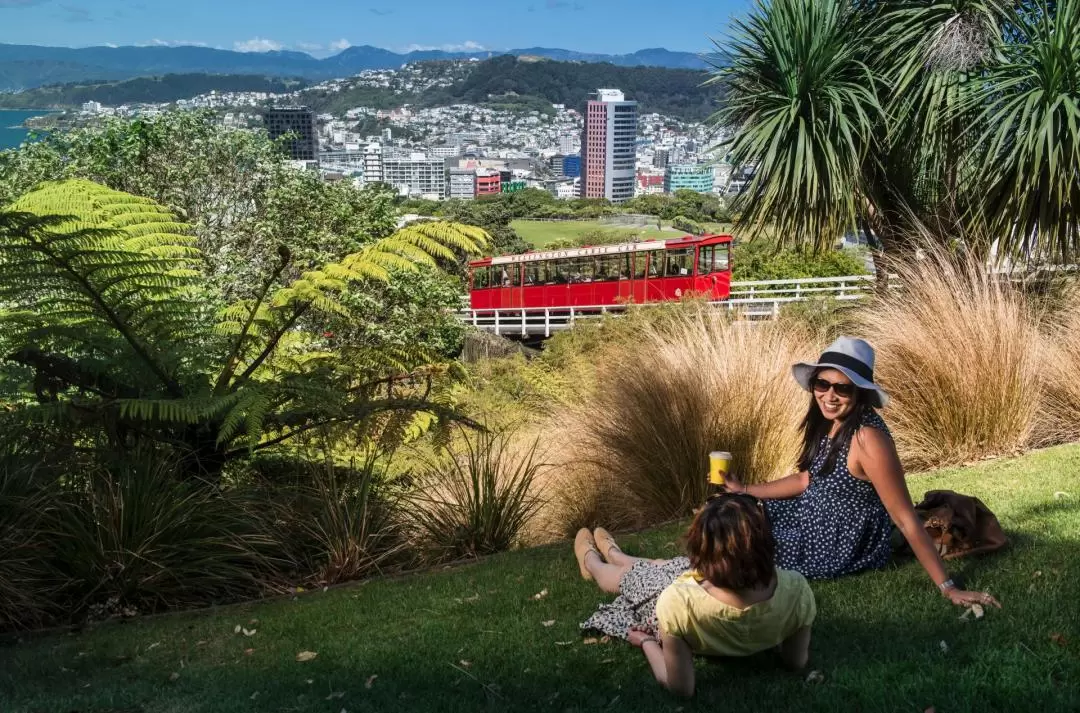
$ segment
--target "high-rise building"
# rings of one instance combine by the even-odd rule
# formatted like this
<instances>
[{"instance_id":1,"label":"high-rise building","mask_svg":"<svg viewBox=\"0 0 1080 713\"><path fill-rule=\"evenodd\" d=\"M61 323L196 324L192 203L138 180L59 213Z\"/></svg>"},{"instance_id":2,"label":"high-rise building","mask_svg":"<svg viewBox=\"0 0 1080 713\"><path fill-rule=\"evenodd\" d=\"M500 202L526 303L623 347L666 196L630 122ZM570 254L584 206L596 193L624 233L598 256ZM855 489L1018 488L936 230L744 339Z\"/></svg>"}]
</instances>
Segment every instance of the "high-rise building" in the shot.
<instances>
[{"instance_id":1,"label":"high-rise building","mask_svg":"<svg viewBox=\"0 0 1080 713\"><path fill-rule=\"evenodd\" d=\"M581 174L581 157L578 155L569 155L562 158L562 175L569 178L578 178Z\"/></svg>"},{"instance_id":2,"label":"high-rise building","mask_svg":"<svg viewBox=\"0 0 1080 713\"><path fill-rule=\"evenodd\" d=\"M446 197L447 187L446 164L444 159L430 159L421 154L407 159L384 159L382 163L383 169L383 181L395 187L401 195L405 196L430 198L438 200Z\"/></svg>"},{"instance_id":3,"label":"high-rise building","mask_svg":"<svg viewBox=\"0 0 1080 713\"><path fill-rule=\"evenodd\" d=\"M581 167L581 196L587 198L605 198L614 203L623 203L634 196L635 184L637 122L637 102L626 100L623 93L616 89L600 89L591 95L586 107L584 129L582 134Z\"/></svg>"},{"instance_id":4,"label":"high-rise building","mask_svg":"<svg viewBox=\"0 0 1080 713\"><path fill-rule=\"evenodd\" d=\"M265 116L266 127L272 140L276 140L286 135L291 135L285 144L287 150L291 158L298 161L316 161L318 157L319 144L314 111L306 107L284 107L268 109Z\"/></svg>"},{"instance_id":5,"label":"high-rise building","mask_svg":"<svg viewBox=\"0 0 1080 713\"><path fill-rule=\"evenodd\" d=\"M668 149L661 149L659 148L655 150L653 160L653 165L655 168L664 169L668 167L670 152Z\"/></svg>"},{"instance_id":6,"label":"high-rise building","mask_svg":"<svg viewBox=\"0 0 1080 713\"><path fill-rule=\"evenodd\" d=\"M382 182L383 178L383 156L382 147L377 143L371 143L364 148L363 167L364 183Z\"/></svg>"},{"instance_id":7,"label":"high-rise building","mask_svg":"<svg viewBox=\"0 0 1080 713\"><path fill-rule=\"evenodd\" d=\"M559 146L559 153L565 155L575 153L579 150L579 138L573 133L561 133L558 138Z\"/></svg>"},{"instance_id":8,"label":"high-rise building","mask_svg":"<svg viewBox=\"0 0 1080 713\"><path fill-rule=\"evenodd\" d=\"M680 189L687 189L702 193L707 193L713 190L714 181L713 168L708 165L686 165L672 164L666 168L664 176L664 191L671 194Z\"/></svg>"},{"instance_id":9,"label":"high-rise building","mask_svg":"<svg viewBox=\"0 0 1080 713\"><path fill-rule=\"evenodd\" d=\"M472 200L476 194L476 171L475 169L452 166L448 168L448 197L451 199Z\"/></svg>"},{"instance_id":10,"label":"high-rise building","mask_svg":"<svg viewBox=\"0 0 1080 713\"><path fill-rule=\"evenodd\" d=\"M476 170L476 197L495 195L500 194L502 187L502 176L501 172L495 169L487 168L481 168Z\"/></svg>"}]
</instances>

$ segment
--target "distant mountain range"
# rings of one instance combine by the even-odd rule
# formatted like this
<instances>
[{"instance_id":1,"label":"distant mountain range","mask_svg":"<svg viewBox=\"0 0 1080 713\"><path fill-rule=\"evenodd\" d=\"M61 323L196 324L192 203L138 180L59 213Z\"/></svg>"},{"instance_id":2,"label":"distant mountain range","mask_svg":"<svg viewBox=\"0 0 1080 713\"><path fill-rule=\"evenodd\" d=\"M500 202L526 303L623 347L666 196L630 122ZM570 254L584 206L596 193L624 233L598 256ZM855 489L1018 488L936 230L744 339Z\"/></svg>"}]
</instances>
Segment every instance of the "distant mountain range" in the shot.
<instances>
[{"instance_id":1,"label":"distant mountain range","mask_svg":"<svg viewBox=\"0 0 1080 713\"><path fill-rule=\"evenodd\" d=\"M393 69L410 62L463 59L486 59L499 55L532 56L562 61L605 62L620 66L646 66L685 69L706 69L710 64L695 53L669 51L661 48L647 49L624 55L609 55L540 47L494 52L446 52L438 50L415 51L403 54L366 45L351 47L334 56L318 59L302 52L276 51L262 53L242 52L192 46L167 47L149 46L67 48L24 45L0 44L0 91L17 91L51 84L100 80L114 80L173 73L245 74L321 80L347 76L369 69Z\"/></svg>"}]
</instances>

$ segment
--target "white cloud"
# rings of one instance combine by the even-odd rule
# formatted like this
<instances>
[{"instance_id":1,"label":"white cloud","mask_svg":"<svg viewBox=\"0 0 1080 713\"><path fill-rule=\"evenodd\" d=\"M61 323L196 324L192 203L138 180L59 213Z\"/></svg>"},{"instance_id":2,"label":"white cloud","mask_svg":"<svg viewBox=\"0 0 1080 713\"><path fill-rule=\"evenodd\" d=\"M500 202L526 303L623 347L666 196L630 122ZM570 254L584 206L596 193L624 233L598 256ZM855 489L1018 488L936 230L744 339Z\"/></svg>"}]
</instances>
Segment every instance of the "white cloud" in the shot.
<instances>
[{"instance_id":1,"label":"white cloud","mask_svg":"<svg viewBox=\"0 0 1080 713\"><path fill-rule=\"evenodd\" d=\"M256 37L250 40L234 42L234 50L241 52L262 52L277 51L283 48L282 44L273 40Z\"/></svg>"},{"instance_id":2,"label":"white cloud","mask_svg":"<svg viewBox=\"0 0 1080 713\"><path fill-rule=\"evenodd\" d=\"M421 45L415 44L407 46L403 50L404 52L425 51L439 50L447 52L479 52L488 49L479 43L471 40L464 41L466 42L455 44L453 43L441 45Z\"/></svg>"},{"instance_id":3,"label":"white cloud","mask_svg":"<svg viewBox=\"0 0 1080 713\"><path fill-rule=\"evenodd\" d=\"M335 51L342 51L352 46L351 42L343 38L329 44L328 49Z\"/></svg>"},{"instance_id":4,"label":"white cloud","mask_svg":"<svg viewBox=\"0 0 1080 713\"><path fill-rule=\"evenodd\" d=\"M296 45L297 49L307 52L315 52L323 50L324 46L318 43L298 42Z\"/></svg>"},{"instance_id":5,"label":"white cloud","mask_svg":"<svg viewBox=\"0 0 1080 713\"><path fill-rule=\"evenodd\" d=\"M205 42L185 40L164 40L155 38L147 42L136 43L136 46L150 46L173 47L187 46L208 47L209 45Z\"/></svg>"}]
</instances>

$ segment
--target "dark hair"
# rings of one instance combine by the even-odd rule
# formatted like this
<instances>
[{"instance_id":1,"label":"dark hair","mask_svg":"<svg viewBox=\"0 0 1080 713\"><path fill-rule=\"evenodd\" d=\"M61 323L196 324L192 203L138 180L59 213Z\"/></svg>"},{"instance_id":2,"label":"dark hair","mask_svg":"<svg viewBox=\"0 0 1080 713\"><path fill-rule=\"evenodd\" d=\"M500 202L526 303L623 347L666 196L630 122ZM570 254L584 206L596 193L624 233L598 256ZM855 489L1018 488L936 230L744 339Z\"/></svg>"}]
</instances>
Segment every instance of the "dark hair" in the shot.
<instances>
[{"instance_id":1,"label":"dark hair","mask_svg":"<svg viewBox=\"0 0 1080 713\"><path fill-rule=\"evenodd\" d=\"M710 500L697 514L690 527L687 537L687 547L690 564L700 577L718 587L735 590L744 590L770 585L775 575L775 543L770 524L760 500L745 494L724 493Z\"/></svg>"},{"instance_id":2,"label":"dark hair","mask_svg":"<svg viewBox=\"0 0 1080 713\"><path fill-rule=\"evenodd\" d=\"M822 439L828 435L833 423L822 414L814 394L811 392L809 407L801 426L803 433L803 443L798 465L799 471L807 471L820 454ZM841 447L849 443L868 415L873 413L873 407L863 389L857 388L852 397L854 402L851 411L845 418L837 434L827 445L828 452L822 472L830 472L835 465L837 455ZM811 382L818 376L819 370L811 378Z\"/></svg>"}]
</instances>

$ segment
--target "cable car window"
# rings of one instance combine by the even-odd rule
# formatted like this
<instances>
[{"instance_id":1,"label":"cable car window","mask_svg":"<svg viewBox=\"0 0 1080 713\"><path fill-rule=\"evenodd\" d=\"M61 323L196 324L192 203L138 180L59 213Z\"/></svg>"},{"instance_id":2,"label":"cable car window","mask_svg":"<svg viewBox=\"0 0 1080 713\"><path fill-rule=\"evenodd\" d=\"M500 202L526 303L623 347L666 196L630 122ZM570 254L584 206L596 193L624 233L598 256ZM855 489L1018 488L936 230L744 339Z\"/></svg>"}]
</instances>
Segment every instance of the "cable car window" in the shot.
<instances>
[{"instance_id":1,"label":"cable car window","mask_svg":"<svg viewBox=\"0 0 1080 713\"><path fill-rule=\"evenodd\" d=\"M716 245L715 250L714 271L727 271L730 267L730 244Z\"/></svg>"},{"instance_id":2,"label":"cable car window","mask_svg":"<svg viewBox=\"0 0 1080 713\"><path fill-rule=\"evenodd\" d=\"M594 275L594 281L608 281L617 280L626 276L625 269L626 255L613 255L611 256L604 256L596 259L597 263Z\"/></svg>"},{"instance_id":3,"label":"cable car window","mask_svg":"<svg viewBox=\"0 0 1080 713\"><path fill-rule=\"evenodd\" d=\"M713 245L699 247L698 252L698 260L697 273L699 276L706 275L713 272L714 257L715 249Z\"/></svg>"},{"instance_id":4,"label":"cable car window","mask_svg":"<svg viewBox=\"0 0 1080 713\"><path fill-rule=\"evenodd\" d=\"M478 267L473 269L473 289L483 289L489 286L488 280L489 274L487 267Z\"/></svg>"},{"instance_id":5,"label":"cable car window","mask_svg":"<svg viewBox=\"0 0 1080 713\"><path fill-rule=\"evenodd\" d=\"M538 261L525 263L524 267L525 281L526 286L538 285L543 283L543 272L542 267L543 263Z\"/></svg>"},{"instance_id":6,"label":"cable car window","mask_svg":"<svg viewBox=\"0 0 1080 713\"><path fill-rule=\"evenodd\" d=\"M509 264L504 267L509 274L510 282L510 286L515 287L521 286L521 264Z\"/></svg>"},{"instance_id":7,"label":"cable car window","mask_svg":"<svg viewBox=\"0 0 1080 713\"><path fill-rule=\"evenodd\" d=\"M682 248L667 251L667 263L666 276L687 276L692 275L694 255L694 248Z\"/></svg>"},{"instance_id":8,"label":"cable car window","mask_svg":"<svg viewBox=\"0 0 1080 713\"><path fill-rule=\"evenodd\" d=\"M661 277L664 273L664 263L665 257L663 251L656 250L658 251L649 251L649 258L648 276L651 278Z\"/></svg>"},{"instance_id":9,"label":"cable car window","mask_svg":"<svg viewBox=\"0 0 1080 713\"><path fill-rule=\"evenodd\" d=\"M642 279L646 277L647 253L643 251L640 251L633 254L633 275L634 279Z\"/></svg>"}]
</instances>

